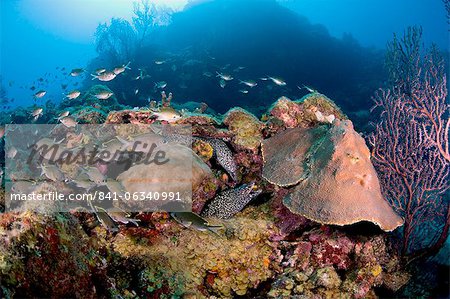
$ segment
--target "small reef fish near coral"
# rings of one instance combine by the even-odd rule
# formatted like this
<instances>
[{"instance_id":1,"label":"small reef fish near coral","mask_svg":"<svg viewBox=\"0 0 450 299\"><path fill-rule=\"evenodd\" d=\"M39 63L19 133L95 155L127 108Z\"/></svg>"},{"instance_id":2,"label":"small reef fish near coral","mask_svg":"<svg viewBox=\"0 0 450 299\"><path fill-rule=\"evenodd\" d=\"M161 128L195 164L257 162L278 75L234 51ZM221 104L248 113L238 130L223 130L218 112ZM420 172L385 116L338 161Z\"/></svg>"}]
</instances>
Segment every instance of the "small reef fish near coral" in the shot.
<instances>
[{"instance_id":1,"label":"small reef fish near coral","mask_svg":"<svg viewBox=\"0 0 450 299\"><path fill-rule=\"evenodd\" d=\"M367 29L367 3L363 1L346 8L318 2L313 10L301 1L256 0L166 1L109 1L106 8L94 1L37 1L35 7L6 0L0 12L5 31L0 46L4 57L0 77L0 293L0 298L449 298L449 292L450 170L448 85L448 32L450 1L444 0L428 5L433 21L422 18L423 8L418 0L379 3L370 10L370 19L382 19L388 26ZM325 18L320 12L331 7L338 18ZM402 24L405 16L421 24ZM82 20L75 32L73 20ZM390 32L391 28L405 28L403 32Z\"/></svg>"}]
</instances>

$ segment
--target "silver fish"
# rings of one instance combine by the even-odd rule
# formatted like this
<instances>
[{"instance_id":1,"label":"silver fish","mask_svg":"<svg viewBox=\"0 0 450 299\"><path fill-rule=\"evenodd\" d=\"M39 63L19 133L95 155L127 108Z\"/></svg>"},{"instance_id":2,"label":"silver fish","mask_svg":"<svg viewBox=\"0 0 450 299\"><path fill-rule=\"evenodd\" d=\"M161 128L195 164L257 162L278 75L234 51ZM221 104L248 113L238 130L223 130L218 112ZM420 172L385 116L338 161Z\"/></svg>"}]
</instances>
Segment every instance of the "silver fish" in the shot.
<instances>
[{"instance_id":1,"label":"silver fish","mask_svg":"<svg viewBox=\"0 0 450 299\"><path fill-rule=\"evenodd\" d=\"M97 93L93 95L98 99L102 100L106 100L110 98L114 93L110 91L105 90L103 91L97 92Z\"/></svg>"},{"instance_id":2,"label":"silver fish","mask_svg":"<svg viewBox=\"0 0 450 299\"><path fill-rule=\"evenodd\" d=\"M65 179L65 177L63 173L59 168L54 165L44 165L44 164L40 166L41 170L41 176L43 175L49 179L50 180L56 182L63 182Z\"/></svg>"},{"instance_id":3,"label":"silver fish","mask_svg":"<svg viewBox=\"0 0 450 299\"><path fill-rule=\"evenodd\" d=\"M244 84L249 87L253 88L253 87L257 86L257 82L256 82L252 80L240 80L240 84Z\"/></svg>"},{"instance_id":4,"label":"silver fish","mask_svg":"<svg viewBox=\"0 0 450 299\"><path fill-rule=\"evenodd\" d=\"M89 176L86 173L82 172L76 176L72 181L77 187L88 191L93 188L97 186L97 185L89 180Z\"/></svg>"},{"instance_id":5,"label":"silver fish","mask_svg":"<svg viewBox=\"0 0 450 299\"><path fill-rule=\"evenodd\" d=\"M215 234L218 234L219 230L223 229L223 227L221 224L220 226L210 225L207 220L204 219L198 215L192 212L173 212L169 214L178 222L178 223L187 228L192 228L196 230L204 232L205 231L209 231Z\"/></svg>"},{"instance_id":6,"label":"silver fish","mask_svg":"<svg viewBox=\"0 0 450 299\"><path fill-rule=\"evenodd\" d=\"M75 77L81 75L84 71L84 69L80 68L75 68L77 69L73 69L70 73L71 76Z\"/></svg>"},{"instance_id":7,"label":"silver fish","mask_svg":"<svg viewBox=\"0 0 450 299\"><path fill-rule=\"evenodd\" d=\"M302 89L306 89L308 92L313 93L317 93L318 91L308 86L304 85L303 86L303 87L296 86L301 90Z\"/></svg>"},{"instance_id":8,"label":"silver fish","mask_svg":"<svg viewBox=\"0 0 450 299\"><path fill-rule=\"evenodd\" d=\"M217 73L217 77L219 77L224 80L226 81L230 81L234 79L231 75L227 74L222 74L224 73L215 72Z\"/></svg>"},{"instance_id":9,"label":"silver fish","mask_svg":"<svg viewBox=\"0 0 450 299\"><path fill-rule=\"evenodd\" d=\"M280 86L284 86L288 84L282 79L277 77L272 77L268 76L268 79L272 80L272 83L273 81L276 85Z\"/></svg>"},{"instance_id":10,"label":"silver fish","mask_svg":"<svg viewBox=\"0 0 450 299\"><path fill-rule=\"evenodd\" d=\"M65 95L65 98L72 100L78 98L80 96L81 92L77 90L74 90Z\"/></svg>"},{"instance_id":11,"label":"silver fish","mask_svg":"<svg viewBox=\"0 0 450 299\"><path fill-rule=\"evenodd\" d=\"M162 89L164 89L167 85L168 84L164 81L160 81L160 82L155 83L155 88Z\"/></svg>"},{"instance_id":12,"label":"silver fish","mask_svg":"<svg viewBox=\"0 0 450 299\"><path fill-rule=\"evenodd\" d=\"M251 200L259 195L263 191L256 189L255 191L255 183L245 184L237 188L232 189L228 189L218 194L206 207L201 214L202 217L212 217L222 219L229 219L242 210Z\"/></svg>"},{"instance_id":13,"label":"silver fish","mask_svg":"<svg viewBox=\"0 0 450 299\"><path fill-rule=\"evenodd\" d=\"M89 178L89 180L97 184L98 185L104 185L106 181L106 177L95 167L88 167L83 170L83 171Z\"/></svg>"},{"instance_id":14,"label":"silver fish","mask_svg":"<svg viewBox=\"0 0 450 299\"><path fill-rule=\"evenodd\" d=\"M105 186L109 189L110 192L117 194L117 196L121 196L123 197L125 193L125 190L123 186L119 181L107 178Z\"/></svg>"},{"instance_id":15,"label":"silver fish","mask_svg":"<svg viewBox=\"0 0 450 299\"><path fill-rule=\"evenodd\" d=\"M99 153L94 158L99 159L105 162L111 162L115 160L117 160L121 158L121 153L126 151L130 143L126 141L121 142L121 141L116 138L113 139L103 143L101 148L99 149ZM125 145L123 142L126 142Z\"/></svg>"},{"instance_id":16,"label":"silver fish","mask_svg":"<svg viewBox=\"0 0 450 299\"><path fill-rule=\"evenodd\" d=\"M113 69L113 73L117 75L121 74L122 73L127 69L132 69L129 66L131 62L131 61L129 62L125 65L118 66Z\"/></svg>"},{"instance_id":17,"label":"silver fish","mask_svg":"<svg viewBox=\"0 0 450 299\"><path fill-rule=\"evenodd\" d=\"M68 115L69 117L70 111L64 111L60 113L57 118L54 119L57 119L59 121L63 118L67 117Z\"/></svg>"},{"instance_id":18,"label":"silver fish","mask_svg":"<svg viewBox=\"0 0 450 299\"><path fill-rule=\"evenodd\" d=\"M29 181L25 180L20 180L16 182L11 186L11 191L17 194L27 194L31 193L36 185L36 183L34 182Z\"/></svg>"},{"instance_id":19,"label":"silver fish","mask_svg":"<svg viewBox=\"0 0 450 299\"><path fill-rule=\"evenodd\" d=\"M42 90L39 91L34 94L35 99L36 98L41 98L45 96L46 95L46 91Z\"/></svg>"},{"instance_id":20,"label":"silver fish","mask_svg":"<svg viewBox=\"0 0 450 299\"><path fill-rule=\"evenodd\" d=\"M18 152L18 150L13 146L11 147L10 147L8 151L6 153L6 157L10 159L14 159Z\"/></svg>"},{"instance_id":21,"label":"silver fish","mask_svg":"<svg viewBox=\"0 0 450 299\"><path fill-rule=\"evenodd\" d=\"M246 68L247 67L239 66L232 71L234 72L238 72Z\"/></svg>"},{"instance_id":22,"label":"silver fish","mask_svg":"<svg viewBox=\"0 0 450 299\"><path fill-rule=\"evenodd\" d=\"M35 150L36 150L39 155L47 160L51 161L55 161L59 160L64 153L67 152L67 148L59 144L63 141L57 142L49 138L44 138L37 141L34 145Z\"/></svg>"},{"instance_id":23,"label":"silver fish","mask_svg":"<svg viewBox=\"0 0 450 299\"><path fill-rule=\"evenodd\" d=\"M30 113L33 118L33 122L37 121L43 114L43 110L42 108L38 108L34 110Z\"/></svg>"},{"instance_id":24,"label":"silver fish","mask_svg":"<svg viewBox=\"0 0 450 299\"><path fill-rule=\"evenodd\" d=\"M88 200L88 203L90 207L96 216L98 220L102 225L104 227L110 232L118 232L119 228L118 227L114 221L108 214L104 209L94 206L90 200Z\"/></svg>"},{"instance_id":25,"label":"silver fish","mask_svg":"<svg viewBox=\"0 0 450 299\"><path fill-rule=\"evenodd\" d=\"M226 85L226 81L222 79L220 79L219 84L221 88L224 88Z\"/></svg>"},{"instance_id":26,"label":"silver fish","mask_svg":"<svg viewBox=\"0 0 450 299\"><path fill-rule=\"evenodd\" d=\"M106 71L98 75L92 74L91 73L92 79L92 80L99 79L97 80L102 81L107 82L112 80L116 78L117 74L113 73L115 72Z\"/></svg>"},{"instance_id":27,"label":"silver fish","mask_svg":"<svg viewBox=\"0 0 450 299\"><path fill-rule=\"evenodd\" d=\"M95 70L94 73L98 75L102 74L102 73L106 72L106 68L99 68Z\"/></svg>"},{"instance_id":28,"label":"silver fish","mask_svg":"<svg viewBox=\"0 0 450 299\"><path fill-rule=\"evenodd\" d=\"M31 115L34 117L39 116L43 114L43 108L37 108L31 112Z\"/></svg>"},{"instance_id":29,"label":"silver fish","mask_svg":"<svg viewBox=\"0 0 450 299\"><path fill-rule=\"evenodd\" d=\"M182 116L179 112L172 108L168 107L163 107L165 108L161 108L160 111L153 112L153 115L157 117L157 120L164 121L166 121L170 123L174 122L180 119Z\"/></svg>"},{"instance_id":30,"label":"silver fish","mask_svg":"<svg viewBox=\"0 0 450 299\"><path fill-rule=\"evenodd\" d=\"M79 123L72 118L73 117L68 116L61 118L60 117L60 121L65 127L70 128L77 127L75 126Z\"/></svg>"},{"instance_id":31,"label":"silver fish","mask_svg":"<svg viewBox=\"0 0 450 299\"><path fill-rule=\"evenodd\" d=\"M137 219L129 218L130 214L118 208L110 208L106 210L99 207L95 207L99 210L105 212L111 217L114 222L119 223L125 224L132 223L136 226L139 226L138 222L141 220Z\"/></svg>"}]
</instances>

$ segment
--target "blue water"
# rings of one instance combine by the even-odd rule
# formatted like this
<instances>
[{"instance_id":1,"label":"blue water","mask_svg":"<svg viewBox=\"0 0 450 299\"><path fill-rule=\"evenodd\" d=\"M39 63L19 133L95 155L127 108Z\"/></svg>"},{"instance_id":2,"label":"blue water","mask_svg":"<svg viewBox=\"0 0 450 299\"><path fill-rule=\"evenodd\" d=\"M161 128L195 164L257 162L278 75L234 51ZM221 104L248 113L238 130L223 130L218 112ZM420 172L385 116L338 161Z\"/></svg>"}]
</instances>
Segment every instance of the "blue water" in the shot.
<instances>
[{"instance_id":1,"label":"blue water","mask_svg":"<svg viewBox=\"0 0 450 299\"><path fill-rule=\"evenodd\" d=\"M443 58L448 74L450 43L449 12L446 12L443 0L197 0L155 0L151 12L152 18L148 27L139 26L139 17L133 5L142 5L147 0L0 0L0 130L7 123L31 122L32 118L29 113L39 107L44 107L43 115L36 123L57 123L56 116L63 111L67 111L76 118L77 112L88 111L88 116L103 118L112 110L149 106L149 102L161 100L161 91L173 94L173 106L177 109L187 108L192 111L203 103L208 104L207 114L223 114L235 105L246 109L260 118L268 111L269 106L283 95L295 100L315 90L331 98L353 122L356 130L366 137L375 130L371 123L379 121L379 114L369 112L374 103L372 98L378 88L393 88L401 81L388 82L390 75L385 65L387 46L395 36L401 38L409 26L422 27L423 52L435 44ZM93 81L91 75L100 67L111 71L116 67L125 65L127 69L108 82ZM440 278L438 270L431 269L414 278L420 285L447 279L439 291L447 292L448 278ZM114 94L113 100L105 101L83 95L97 83L109 88ZM450 242L447 238L446 244L437 259L448 266ZM63 100L65 93L77 89L82 95L76 100ZM85 71L79 76L70 76L71 70L80 68ZM0 166L4 165L4 149L0 143ZM47 92L41 99L34 96L40 90ZM432 279L426 276L434 271L437 276ZM448 112L437 117L448 118ZM398 65L404 66L409 64L397 61ZM221 81L219 75L229 79Z\"/></svg>"},{"instance_id":2,"label":"blue water","mask_svg":"<svg viewBox=\"0 0 450 299\"><path fill-rule=\"evenodd\" d=\"M235 105L244 106L257 111L283 94L295 98L305 94L296 86L309 85L330 96L347 111L357 111L371 106L371 94L384 81L383 50L394 33L400 34L410 25L422 26L425 46L435 42L443 52L449 49L448 30L444 6L441 0L421 1L402 0L398 1L322 1L256 0L178 1L156 1L175 11L169 26L154 27L140 50L123 60L131 60L131 72L107 84L118 94L120 100L132 106L144 106L147 100L158 96L153 89L154 82L166 81L168 90L174 93L176 101L204 101L217 111L222 112ZM95 33L97 25L116 17L131 22L133 14L132 1L78 0L1 0L1 66L2 88L6 93L3 97L14 100L1 108L33 105L33 94L41 88L48 92L42 100L61 101L63 92L76 88L82 91L89 87L89 75L73 78L67 72L74 68L85 68L91 73L94 66L112 67L129 61L115 61L96 51ZM262 83L247 94L239 93L243 85L234 80L222 89L215 77L215 71L231 72L239 66L246 68L235 74L235 79L254 80L268 75L283 77L288 84L282 88ZM139 75L137 69L147 67L152 78L144 84L130 85L130 77ZM158 68L153 62L156 58L168 59L172 60ZM202 75L206 70L214 75L211 79ZM138 96L133 96L136 88L140 90ZM126 100L119 96L123 91L126 95ZM68 85L66 90L61 88L61 84Z\"/></svg>"}]
</instances>

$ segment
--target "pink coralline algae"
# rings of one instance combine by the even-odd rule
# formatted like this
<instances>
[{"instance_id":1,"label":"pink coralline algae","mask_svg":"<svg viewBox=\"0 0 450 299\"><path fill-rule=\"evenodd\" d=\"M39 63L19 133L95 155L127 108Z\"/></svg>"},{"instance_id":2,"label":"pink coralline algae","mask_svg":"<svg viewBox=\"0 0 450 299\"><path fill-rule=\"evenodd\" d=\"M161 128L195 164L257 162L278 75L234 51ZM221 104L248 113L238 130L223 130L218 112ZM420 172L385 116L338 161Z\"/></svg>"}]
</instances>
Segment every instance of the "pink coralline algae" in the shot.
<instances>
[{"instance_id":1,"label":"pink coralline algae","mask_svg":"<svg viewBox=\"0 0 450 299\"><path fill-rule=\"evenodd\" d=\"M300 105L292 101L286 97L281 97L275 102L273 106L270 110L270 115L277 119L281 120L286 128L293 128L299 126L299 120L302 118L303 112Z\"/></svg>"},{"instance_id":2,"label":"pink coralline algae","mask_svg":"<svg viewBox=\"0 0 450 299\"><path fill-rule=\"evenodd\" d=\"M308 226L311 222L303 216L292 213L282 202L282 198L286 196L289 190L284 189L280 189L274 195L274 199L272 202L272 208L274 212L276 219L276 224L283 236L287 236L296 230L303 229Z\"/></svg>"},{"instance_id":3,"label":"pink coralline algae","mask_svg":"<svg viewBox=\"0 0 450 299\"><path fill-rule=\"evenodd\" d=\"M351 260L349 254L354 248L355 244L348 237L344 236L338 236L335 238L331 238L322 232L323 233L312 233L308 235L309 242L310 242L313 248L311 254L311 259L313 264L321 268L325 266L333 265L338 269L348 269L351 263Z\"/></svg>"},{"instance_id":4,"label":"pink coralline algae","mask_svg":"<svg viewBox=\"0 0 450 299\"><path fill-rule=\"evenodd\" d=\"M392 290L396 290L407 282L410 277L408 273L399 271L399 260L395 254L386 244L386 240L382 235L372 237L348 236L344 233L329 227L314 229L304 233L297 241L280 243L282 250L285 254L281 263L283 267L283 273L276 278L272 284L272 288L269 294L269 298L291 298L295 296L303 296L307 298L367 298L376 297L373 287L377 286Z\"/></svg>"}]
</instances>

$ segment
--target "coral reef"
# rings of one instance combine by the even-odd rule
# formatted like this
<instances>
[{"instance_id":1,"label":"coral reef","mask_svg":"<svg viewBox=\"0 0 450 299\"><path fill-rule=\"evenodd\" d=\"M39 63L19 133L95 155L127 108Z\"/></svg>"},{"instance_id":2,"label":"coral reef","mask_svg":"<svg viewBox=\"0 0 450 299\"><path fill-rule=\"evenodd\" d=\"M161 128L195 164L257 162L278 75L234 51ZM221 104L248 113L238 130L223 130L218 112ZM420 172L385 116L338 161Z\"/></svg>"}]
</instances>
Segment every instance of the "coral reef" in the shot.
<instances>
[{"instance_id":1,"label":"coral reef","mask_svg":"<svg viewBox=\"0 0 450 299\"><path fill-rule=\"evenodd\" d=\"M328 129L325 125L312 129L295 128L286 130L269 139L265 139L262 144L262 154L264 161L264 166L262 176L269 182L278 186L290 186L298 184L302 180L306 179L310 170L306 164L306 160L310 154L310 148L325 134Z\"/></svg>"},{"instance_id":2,"label":"coral reef","mask_svg":"<svg viewBox=\"0 0 450 299\"><path fill-rule=\"evenodd\" d=\"M83 124L102 124L105 122L107 115L103 110L97 108L91 107L86 107L79 110L78 110L73 113L73 117L77 120L78 123Z\"/></svg>"},{"instance_id":3,"label":"coral reef","mask_svg":"<svg viewBox=\"0 0 450 299\"><path fill-rule=\"evenodd\" d=\"M69 214L57 214L51 217L29 212L23 213L10 213L0 214L0 278L2 286L3 298L7 297L40 296L57 298L74 296L86 298L93 298L93 290L95 286L94 275L99 279L107 279L102 269L103 258L97 254L95 250L90 244L89 239L79 225L78 220Z\"/></svg>"},{"instance_id":4,"label":"coral reef","mask_svg":"<svg viewBox=\"0 0 450 299\"><path fill-rule=\"evenodd\" d=\"M248 112L240 108L234 108L227 112L224 118L223 122L234 135L233 142L236 146L241 148L250 150L254 152L257 151L263 138L262 133L262 123L254 116Z\"/></svg>"},{"instance_id":5,"label":"coral reef","mask_svg":"<svg viewBox=\"0 0 450 299\"><path fill-rule=\"evenodd\" d=\"M300 105L292 101L288 98L283 96L276 101L269 109L269 113L273 118L269 120L272 123L277 123L287 128L293 128L299 126L303 117L303 111Z\"/></svg>"},{"instance_id":6,"label":"coral reef","mask_svg":"<svg viewBox=\"0 0 450 299\"><path fill-rule=\"evenodd\" d=\"M210 160L213 156L213 149L211 145L207 142L203 140L197 139L193 141L193 151L201 158L206 162L206 161Z\"/></svg>"},{"instance_id":7,"label":"coral reef","mask_svg":"<svg viewBox=\"0 0 450 299\"><path fill-rule=\"evenodd\" d=\"M332 126L324 125L310 129L290 129L265 141L263 147L264 166L263 175L274 184L285 186L299 184L285 198L283 202L292 212L299 214L317 222L327 224L344 225L351 224L361 221L370 221L380 226L383 230L390 231L402 225L403 221L392 209L382 196L380 187L376 173L370 161L370 153L363 139L353 128L351 121L342 121L336 120Z\"/></svg>"},{"instance_id":8,"label":"coral reef","mask_svg":"<svg viewBox=\"0 0 450 299\"><path fill-rule=\"evenodd\" d=\"M409 274L399 271L399 261L387 246L382 236L365 237L359 236L348 236L342 232L328 228L311 230L305 233L297 242L285 243L284 248L285 254L281 263L284 265L283 273L272 283L272 288L269 294L269 298L291 298L295 296L302 296L308 298L369 298L376 297L373 286L383 287L392 291L405 284L409 279ZM397 287L392 280L393 276L399 284Z\"/></svg>"},{"instance_id":9,"label":"coral reef","mask_svg":"<svg viewBox=\"0 0 450 299\"><path fill-rule=\"evenodd\" d=\"M267 120L268 126L267 130L273 135L283 129L288 128L295 128L297 127L306 128L314 126L320 123L331 123L334 119L343 120L348 119L335 103L330 99L324 95L317 92L313 92L305 96L297 101L293 101L284 96L278 99L269 109Z\"/></svg>"},{"instance_id":10,"label":"coral reef","mask_svg":"<svg viewBox=\"0 0 450 299\"><path fill-rule=\"evenodd\" d=\"M106 119L105 123L110 124L128 124L126 123L135 124L151 124L155 122L155 118L152 118L153 112L149 110L122 110L120 111L113 111L109 113Z\"/></svg>"},{"instance_id":11,"label":"coral reef","mask_svg":"<svg viewBox=\"0 0 450 299\"><path fill-rule=\"evenodd\" d=\"M332 115L337 119L342 120L348 119L345 115L337 105L330 99L326 96L317 92L314 92L306 95L297 102L301 103L302 107L307 114L306 119L316 116L316 119L320 122L317 118L318 112L325 117Z\"/></svg>"},{"instance_id":12,"label":"coral reef","mask_svg":"<svg viewBox=\"0 0 450 299\"><path fill-rule=\"evenodd\" d=\"M387 231L399 226L399 219L381 197L364 142L337 107L325 96L313 92L300 102L282 98L274 104L266 121L261 121L241 108L231 109L221 120L202 111L186 112L175 122L192 128L193 139L169 131L160 135L160 121L153 117L153 111L136 109L113 111L106 117L103 108L88 107L74 109L73 115L82 123L108 123L103 130L111 130L118 139L102 136L109 149L116 149L137 138L156 144L171 158L167 165L139 164L118 170L117 181L124 191L192 191L192 212L206 217L209 205L221 201L213 215L222 215L230 200L237 199L243 202L228 220L206 218L208 225L219 227L217 231L200 231L193 225L182 225L165 212L146 212L148 202L113 202L112 206L134 211L131 216L138 224L118 222L114 232L97 217L80 209L72 213L37 214L29 212L20 214L8 212L0 215L0 272L2 297L20 296L140 298L228 298L236 297L303 298L361 298L374 297L379 289L395 294L409 281L410 275L401 265L397 253L390 248L388 235L379 230L374 234L362 229L356 233L348 228L337 228L327 224L349 224L361 220L374 221ZM114 163L104 161L89 168L100 174L99 185L88 175L89 188L110 188L103 174L110 173ZM81 134L70 132L60 145L73 150L92 139L96 132ZM69 192L73 184L49 181L39 185L41 192L48 189ZM56 167L74 182L79 183L77 168L56 163ZM254 200L247 204L248 198L239 198L240 187L246 189ZM180 167L192 160L192 176ZM39 283L50 278L52 288ZM328 115L335 115L331 125L325 120ZM324 117L322 122L317 117L317 110ZM144 134L149 127L153 133ZM354 178L359 173L367 176ZM329 189L335 199L331 201Z\"/></svg>"},{"instance_id":13,"label":"coral reef","mask_svg":"<svg viewBox=\"0 0 450 299\"><path fill-rule=\"evenodd\" d=\"M173 98L173 94L171 93L168 94L170 95L166 95L165 91L162 91L161 94L161 103L162 107L169 107L171 106L171 102Z\"/></svg>"},{"instance_id":14,"label":"coral reef","mask_svg":"<svg viewBox=\"0 0 450 299\"><path fill-rule=\"evenodd\" d=\"M302 230L311 225L311 221L304 217L293 213L282 203L283 198L287 195L289 191L285 189L279 189L273 196L271 208L276 219L275 223L280 230L281 235L280 237L281 239L298 230Z\"/></svg>"},{"instance_id":15,"label":"coral reef","mask_svg":"<svg viewBox=\"0 0 450 299\"><path fill-rule=\"evenodd\" d=\"M273 229L273 225L265 219L256 220L247 218L237 217L231 222L224 222L226 229L223 236L217 236L213 234L184 229L179 226L171 226L166 230L173 230L170 238L164 236L158 237L153 244L144 246L126 236L120 234L115 237L114 244L115 251L124 259L128 259L145 274L147 280L153 281L145 285L152 287L142 291L141 295L161 292L167 295L179 294L191 294L202 297L208 294L217 296L221 298L229 298L232 294L239 295L245 295L249 289L257 287L260 282L268 279L274 274L270 267L274 250L274 245L267 241ZM155 291L155 284L159 285Z\"/></svg>"}]
</instances>

